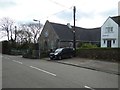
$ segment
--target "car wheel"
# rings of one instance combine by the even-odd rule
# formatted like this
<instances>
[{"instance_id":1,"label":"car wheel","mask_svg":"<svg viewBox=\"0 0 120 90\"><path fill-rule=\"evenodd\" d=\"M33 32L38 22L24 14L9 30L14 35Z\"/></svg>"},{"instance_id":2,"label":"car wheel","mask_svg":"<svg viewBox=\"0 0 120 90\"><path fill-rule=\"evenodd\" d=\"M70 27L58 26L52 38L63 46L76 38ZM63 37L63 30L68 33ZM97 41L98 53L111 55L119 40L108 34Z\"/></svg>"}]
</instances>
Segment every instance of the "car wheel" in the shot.
<instances>
[{"instance_id":1,"label":"car wheel","mask_svg":"<svg viewBox=\"0 0 120 90\"><path fill-rule=\"evenodd\" d=\"M74 57L72 56L74 55L70 55L70 58Z\"/></svg>"},{"instance_id":2,"label":"car wheel","mask_svg":"<svg viewBox=\"0 0 120 90\"><path fill-rule=\"evenodd\" d=\"M59 56L58 59L61 60L62 60L62 56Z\"/></svg>"},{"instance_id":3,"label":"car wheel","mask_svg":"<svg viewBox=\"0 0 120 90\"><path fill-rule=\"evenodd\" d=\"M50 60L53 60L53 58L50 58Z\"/></svg>"}]
</instances>

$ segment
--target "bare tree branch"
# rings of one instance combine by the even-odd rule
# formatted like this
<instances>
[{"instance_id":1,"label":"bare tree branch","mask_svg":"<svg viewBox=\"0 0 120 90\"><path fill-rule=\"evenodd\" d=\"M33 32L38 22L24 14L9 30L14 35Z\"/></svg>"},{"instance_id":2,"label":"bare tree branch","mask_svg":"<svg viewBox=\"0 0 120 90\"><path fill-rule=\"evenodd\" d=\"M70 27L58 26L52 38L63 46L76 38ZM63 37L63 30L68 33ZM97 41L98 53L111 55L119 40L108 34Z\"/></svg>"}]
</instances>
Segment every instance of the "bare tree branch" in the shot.
<instances>
[{"instance_id":1,"label":"bare tree branch","mask_svg":"<svg viewBox=\"0 0 120 90\"><path fill-rule=\"evenodd\" d=\"M33 40L35 44L36 42L37 44L38 36L40 33L42 26L42 24L38 25L40 24L33 23L29 23L28 26L29 27L31 32L33 36Z\"/></svg>"},{"instance_id":2,"label":"bare tree branch","mask_svg":"<svg viewBox=\"0 0 120 90\"><path fill-rule=\"evenodd\" d=\"M10 36L11 34L11 39L13 39L12 35L13 37L13 30L12 25L13 27L14 21L12 19L5 17L6 18L2 18L0 22L1 28L2 26L2 31L5 31L7 33L8 41L10 40Z\"/></svg>"}]
</instances>

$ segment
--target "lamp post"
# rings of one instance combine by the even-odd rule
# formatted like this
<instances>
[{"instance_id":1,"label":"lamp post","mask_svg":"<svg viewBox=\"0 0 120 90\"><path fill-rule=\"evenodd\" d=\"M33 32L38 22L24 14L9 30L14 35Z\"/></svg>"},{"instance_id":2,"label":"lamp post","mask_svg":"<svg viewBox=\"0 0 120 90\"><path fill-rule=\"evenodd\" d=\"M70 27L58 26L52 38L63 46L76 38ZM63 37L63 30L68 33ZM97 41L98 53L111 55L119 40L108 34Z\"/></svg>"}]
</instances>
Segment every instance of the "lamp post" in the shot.
<instances>
[{"instance_id":1,"label":"lamp post","mask_svg":"<svg viewBox=\"0 0 120 90\"><path fill-rule=\"evenodd\" d=\"M68 24L67 22L67 26L71 29L72 29L73 37L73 47L76 52L76 42L75 29L75 16L76 10L75 5L73 11L74 24L73 29L72 27L69 22Z\"/></svg>"},{"instance_id":2,"label":"lamp post","mask_svg":"<svg viewBox=\"0 0 120 90\"><path fill-rule=\"evenodd\" d=\"M39 22L39 30L40 28L40 20L33 19L33 21L38 22Z\"/></svg>"},{"instance_id":3,"label":"lamp post","mask_svg":"<svg viewBox=\"0 0 120 90\"><path fill-rule=\"evenodd\" d=\"M40 43L38 43L38 49L39 49L38 51L39 55L39 59L40 57ZM40 20L33 19L33 21L38 22L39 22L39 30L40 28Z\"/></svg>"}]
</instances>

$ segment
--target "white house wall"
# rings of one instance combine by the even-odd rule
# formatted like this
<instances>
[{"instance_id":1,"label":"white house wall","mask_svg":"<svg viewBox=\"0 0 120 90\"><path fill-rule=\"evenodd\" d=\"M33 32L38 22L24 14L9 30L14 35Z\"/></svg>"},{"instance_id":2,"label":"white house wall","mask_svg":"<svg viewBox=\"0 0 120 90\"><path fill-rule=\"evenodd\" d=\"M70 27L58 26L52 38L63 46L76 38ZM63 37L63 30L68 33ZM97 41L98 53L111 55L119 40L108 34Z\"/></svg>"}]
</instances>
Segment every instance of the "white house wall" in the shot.
<instances>
[{"instance_id":1,"label":"white house wall","mask_svg":"<svg viewBox=\"0 0 120 90\"><path fill-rule=\"evenodd\" d=\"M118 47L118 24L115 22L110 18L108 18L101 28L101 47L107 47L107 40L111 40L111 47ZM106 27L113 27L113 32L108 32L106 31ZM113 43L113 40L115 40L115 43Z\"/></svg>"},{"instance_id":2,"label":"white house wall","mask_svg":"<svg viewBox=\"0 0 120 90\"><path fill-rule=\"evenodd\" d=\"M120 47L120 27L119 25L118 34L118 47Z\"/></svg>"}]
</instances>

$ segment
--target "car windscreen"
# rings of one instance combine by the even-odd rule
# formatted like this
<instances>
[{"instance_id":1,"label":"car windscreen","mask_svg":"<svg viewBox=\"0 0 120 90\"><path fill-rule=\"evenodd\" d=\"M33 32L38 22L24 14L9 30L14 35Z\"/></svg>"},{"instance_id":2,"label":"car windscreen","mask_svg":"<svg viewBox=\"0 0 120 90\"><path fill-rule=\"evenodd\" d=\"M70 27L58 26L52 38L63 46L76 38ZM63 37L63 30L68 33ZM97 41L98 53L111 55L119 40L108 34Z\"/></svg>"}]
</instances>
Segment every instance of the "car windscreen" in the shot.
<instances>
[{"instance_id":1,"label":"car windscreen","mask_svg":"<svg viewBox=\"0 0 120 90\"><path fill-rule=\"evenodd\" d=\"M58 53L62 51L64 49L62 48L58 49L57 50L56 48L55 53Z\"/></svg>"}]
</instances>

